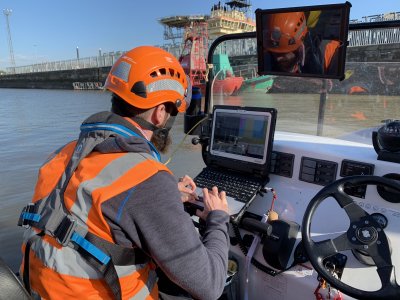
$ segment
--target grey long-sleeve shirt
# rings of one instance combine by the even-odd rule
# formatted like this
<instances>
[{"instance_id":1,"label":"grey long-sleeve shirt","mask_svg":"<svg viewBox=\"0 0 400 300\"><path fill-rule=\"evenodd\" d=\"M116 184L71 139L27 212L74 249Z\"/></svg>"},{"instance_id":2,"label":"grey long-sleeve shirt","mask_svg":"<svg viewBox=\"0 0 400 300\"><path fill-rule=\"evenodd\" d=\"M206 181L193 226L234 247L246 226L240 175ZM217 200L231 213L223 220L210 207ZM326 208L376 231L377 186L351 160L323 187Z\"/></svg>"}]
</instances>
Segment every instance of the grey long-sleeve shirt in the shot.
<instances>
[{"instance_id":1,"label":"grey long-sleeve shirt","mask_svg":"<svg viewBox=\"0 0 400 300\"><path fill-rule=\"evenodd\" d=\"M200 237L190 217L184 210L177 187L177 181L174 176L165 171L161 171L138 185L105 202L102 207L102 211L110 226L115 240L120 245L131 246L135 245L144 250L170 279L197 299L217 299L223 291L227 272L227 267L229 243L228 228L229 217L227 213L222 211L214 211L210 212L206 221L206 229L204 235ZM117 137L113 140L97 146L96 150L102 152L151 152L148 144L143 138L133 137L128 138Z\"/></svg>"}]
</instances>

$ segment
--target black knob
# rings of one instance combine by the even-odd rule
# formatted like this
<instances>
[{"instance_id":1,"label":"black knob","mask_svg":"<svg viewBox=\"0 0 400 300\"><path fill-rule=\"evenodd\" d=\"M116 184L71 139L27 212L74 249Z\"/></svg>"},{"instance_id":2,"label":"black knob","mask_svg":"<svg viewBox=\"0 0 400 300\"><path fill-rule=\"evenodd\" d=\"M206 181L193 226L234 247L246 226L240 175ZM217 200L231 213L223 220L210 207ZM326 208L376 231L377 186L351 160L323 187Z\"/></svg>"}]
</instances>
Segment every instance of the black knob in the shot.
<instances>
[{"instance_id":1,"label":"black knob","mask_svg":"<svg viewBox=\"0 0 400 300\"><path fill-rule=\"evenodd\" d=\"M199 137L195 137L193 138L192 139L192 144L195 145L199 144L201 140Z\"/></svg>"}]
</instances>

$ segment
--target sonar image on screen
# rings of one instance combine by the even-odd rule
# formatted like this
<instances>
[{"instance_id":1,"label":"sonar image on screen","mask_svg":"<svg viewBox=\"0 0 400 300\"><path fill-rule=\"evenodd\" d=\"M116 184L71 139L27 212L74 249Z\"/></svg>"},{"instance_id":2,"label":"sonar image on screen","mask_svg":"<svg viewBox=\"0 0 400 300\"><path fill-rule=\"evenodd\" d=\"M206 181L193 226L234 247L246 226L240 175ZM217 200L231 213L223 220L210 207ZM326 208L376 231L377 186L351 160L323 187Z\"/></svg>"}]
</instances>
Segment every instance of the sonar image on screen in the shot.
<instances>
[{"instance_id":1,"label":"sonar image on screen","mask_svg":"<svg viewBox=\"0 0 400 300\"><path fill-rule=\"evenodd\" d=\"M261 115L237 114L233 115L229 113L221 112L216 114L214 129L214 133L212 146L212 150L219 152L221 154L226 153L259 159L263 159L265 152L267 131L268 129L268 117Z\"/></svg>"}]
</instances>

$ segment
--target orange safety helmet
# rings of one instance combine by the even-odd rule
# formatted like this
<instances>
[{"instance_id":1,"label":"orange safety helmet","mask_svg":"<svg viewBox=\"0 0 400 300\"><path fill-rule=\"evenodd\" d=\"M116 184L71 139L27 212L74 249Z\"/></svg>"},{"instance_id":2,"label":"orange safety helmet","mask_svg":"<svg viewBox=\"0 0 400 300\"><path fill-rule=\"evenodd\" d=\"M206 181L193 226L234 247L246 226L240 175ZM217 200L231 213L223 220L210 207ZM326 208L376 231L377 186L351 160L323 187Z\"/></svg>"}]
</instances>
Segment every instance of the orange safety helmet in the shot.
<instances>
[{"instance_id":1,"label":"orange safety helmet","mask_svg":"<svg viewBox=\"0 0 400 300\"><path fill-rule=\"evenodd\" d=\"M140 46L125 53L115 62L106 80L104 87L117 95L131 105L138 108L144 109L148 109L167 102L174 104L178 112L184 112L188 107L190 103L190 97L188 89L189 81L182 67L176 58L168 52L160 48L152 46Z\"/></svg>"},{"instance_id":2,"label":"orange safety helmet","mask_svg":"<svg viewBox=\"0 0 400 300\"><path fill-rule=\"evenodd\" d=\"M264 34L265 45L264 46L267 51L278 53L283 53L294 52L301 46L305 36L308 32L305 14L302 12L291 12L289 13L283 13L273 14L268 17L265 25Z\"/></svg>"}]
</instances>

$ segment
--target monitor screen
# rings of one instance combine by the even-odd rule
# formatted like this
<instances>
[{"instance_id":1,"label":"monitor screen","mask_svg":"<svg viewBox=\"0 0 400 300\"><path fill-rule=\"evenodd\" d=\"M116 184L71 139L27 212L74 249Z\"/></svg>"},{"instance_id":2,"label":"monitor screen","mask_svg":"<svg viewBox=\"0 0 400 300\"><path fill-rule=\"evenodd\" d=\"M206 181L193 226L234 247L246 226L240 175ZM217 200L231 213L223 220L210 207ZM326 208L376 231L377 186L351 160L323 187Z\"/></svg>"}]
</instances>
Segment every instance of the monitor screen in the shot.
<instances>
[{"instance_id":1,"label":"monitor screen","mask_svg":"<svg viewBox=\"0 0 400 300\"><path fill-rule=\"evenodd\" d=\"M230 109L218 108L214 110L212 127L210 151L212 155L226 158L230 158L262 165L266 163L267 156L269 137L271 130L271 113L267 111L253 111L241 109Z\"/></svg>"},{"instance_id":2,"label":"monitor screen","mask_svg":"<svg viewBox=\"0 0 400 300\"><path fill-rule=\"evenodd\" d=\"M351 4L348 2L341 4L323 5L276 9L256 10L257 49L258 57L258 75L265 75L270 74L274 75L339 79L344 79L344 74L350 10Z\"/></svg>"}]
</instances>

